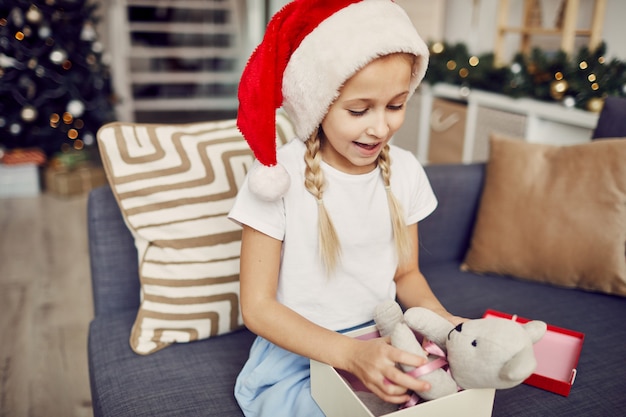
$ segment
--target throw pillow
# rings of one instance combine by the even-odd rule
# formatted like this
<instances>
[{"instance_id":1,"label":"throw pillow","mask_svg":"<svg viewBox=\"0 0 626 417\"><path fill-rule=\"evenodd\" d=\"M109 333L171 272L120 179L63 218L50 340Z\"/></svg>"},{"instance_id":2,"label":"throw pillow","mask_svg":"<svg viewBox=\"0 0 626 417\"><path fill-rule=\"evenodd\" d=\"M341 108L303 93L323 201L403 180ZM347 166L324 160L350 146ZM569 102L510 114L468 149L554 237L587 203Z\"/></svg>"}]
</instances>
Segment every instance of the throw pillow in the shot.
<instances>
[{"instance_id":1,"label":"throw pillow","mask_svg":"<svg viewBox=\"0 0 626 417\"><path fill-rule=\"evenodd\" d=\"M626 296L626 140L612 139L568 146L553 146L494 136L490 137L490 158L487 164L486 176L475 227L462 269L482 273L491 273L513 276L557 285Z\"/></svg>"},{"instance_id":2,"label":"throw pillow","mask_svg":"<svg viewBox=\"0 0 626 417\"><path fill-rule=\"evenodd\" d=\"M626 136L626 118L624 117L626 114L626 98L614 96L611 96L606 98L595 129L594 130L592 136L593 139L598 139L620 137Z\"/></svg>"},{"instance_id":3,"label":"throw pillow","mask_svg":"<svg viewBox=\"0 0 626 417\"><path fill-rule=\"evenodd\" d=\"M149 354L176 342L182 343L227 333L242 327L239 303L239 261L241 228L226 217L254 156L232 120L181 125L165 125L115 122L104 126L98 131L98 144L108 180L138 249L139 277L141 286L140 305L130 336L130 346L138 354ZM277 116L277 142L283 143L295 136L291 122L280 112Z\"/></svg>"}]
</instances>

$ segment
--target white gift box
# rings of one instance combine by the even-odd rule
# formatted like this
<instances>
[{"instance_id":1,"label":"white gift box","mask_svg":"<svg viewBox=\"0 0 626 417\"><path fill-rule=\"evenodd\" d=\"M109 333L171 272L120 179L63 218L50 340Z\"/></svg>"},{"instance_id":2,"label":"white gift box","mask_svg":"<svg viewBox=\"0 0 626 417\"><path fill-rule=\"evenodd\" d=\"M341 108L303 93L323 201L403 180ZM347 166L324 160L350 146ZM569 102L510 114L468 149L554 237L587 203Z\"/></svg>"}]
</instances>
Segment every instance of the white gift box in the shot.
<instances>
[{"instance_id":1,"label":"white gift box","mask_svg":"<svg viewBox=\"0 0 626 417\"><path fill-rule=\"evenodd\" d=\"M37 196L40 191L39 171L37 164L18 164L12 165L0 164L0 198L23 197L28 197Z\"/></svg>"},{"instance_id":2,"label":"white gift box","mask_svg":"<svg viewBox=\"0 0 626 417\"><path fill-rule=\"evenodd\" d=\"M337 370L325 364L311 360L311 389L313 397L327 417L374 417L374 415L354 392L356 388L351 385L348 378L343 377ZM456 417L466 415L474 417L491 417L496 389L469 389L431 401L423 401L414 406L389 413L384 415L391 417ZM350 337L369 338L379 335L374 325L347 333Z\"/></svg>"}]
</instances>

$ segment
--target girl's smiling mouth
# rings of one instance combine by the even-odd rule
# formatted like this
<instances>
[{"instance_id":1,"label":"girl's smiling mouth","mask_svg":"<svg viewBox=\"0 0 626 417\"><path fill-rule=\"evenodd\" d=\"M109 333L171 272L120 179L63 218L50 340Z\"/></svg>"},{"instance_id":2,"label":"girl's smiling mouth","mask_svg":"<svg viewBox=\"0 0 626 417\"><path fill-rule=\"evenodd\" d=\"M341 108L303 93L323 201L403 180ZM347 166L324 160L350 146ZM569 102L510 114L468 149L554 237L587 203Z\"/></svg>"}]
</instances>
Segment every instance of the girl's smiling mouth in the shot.
<instances>
[{"instance_id":1,"label":"girl's smiling mouth","mask_svg":"<svg viewBox=\"0 0 626 417\"><path fill-rule=\"evenodd\" d=\"M369 151L373 151L380 147L381 143L366 144L364 143L354 141L353 143L360 148Z\"/></svg>"}]
</instances>

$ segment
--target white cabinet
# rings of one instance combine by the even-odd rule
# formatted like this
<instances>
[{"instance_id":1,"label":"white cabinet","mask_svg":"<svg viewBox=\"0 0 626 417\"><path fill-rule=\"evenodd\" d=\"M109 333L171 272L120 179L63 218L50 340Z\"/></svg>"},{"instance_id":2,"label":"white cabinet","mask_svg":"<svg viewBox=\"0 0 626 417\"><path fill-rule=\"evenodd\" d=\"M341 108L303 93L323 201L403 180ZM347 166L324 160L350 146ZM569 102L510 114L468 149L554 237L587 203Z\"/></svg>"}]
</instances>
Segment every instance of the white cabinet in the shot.
<instances>
[{"instance_id":1,"label":"white cabinet","mask_svg":"<svg viewBox=\"0 0 626 417\"><path fill-rule=\"evenodd\" d=\"M568 145L586 142L590 140L598 119L598 114L574 108L567 108L560 104L544 102L526 98L517 99L498 94L475 90L469 91L449 84L437 84L433 86L423 84L408 105L405 124L396 135L393 142L414 152L422 163L435 163L440 161L429 161L429 148L433 139L437 137L437 125L453 125L452 120L439 120L439 115L433 111L433 106L437 107L435 99L446 99L465 104L466 108L463 117L462 151L458 163L485 162L488 156L488 144L490 133L495 132L532 142L561 145Z\"/></svg>"}]
</instances>

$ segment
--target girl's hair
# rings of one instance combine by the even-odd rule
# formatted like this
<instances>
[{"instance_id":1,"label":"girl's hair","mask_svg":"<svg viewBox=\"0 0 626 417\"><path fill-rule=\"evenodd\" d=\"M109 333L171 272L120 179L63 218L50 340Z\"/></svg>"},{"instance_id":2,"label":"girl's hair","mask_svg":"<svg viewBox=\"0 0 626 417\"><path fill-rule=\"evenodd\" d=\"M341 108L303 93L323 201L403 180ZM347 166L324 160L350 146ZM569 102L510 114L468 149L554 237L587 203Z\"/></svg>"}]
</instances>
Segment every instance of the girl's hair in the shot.
<instances>
[{"instance_id":1,"label":"girl's hair","mask_svg":"<svg viewBox=\"0 0 626 417\"><path fill-rule=\"evenodd\" d=\"M307 150L305 154L306 167L305 172L305 187L316 199L318 203L318 231L320 256L328 272L333 272L339 260L341 252L341 246L337 234L323 202L323 195L326 185L325 179L320 166L322 158L319 151L321 143L320 137L323 133L319 127L306 142ZM390 184L391 173L390 169L391 161L389 154L389 144L382 149L377 161L385 187L391 216L393 234L398 257L399 265L403 265L409 261L413 250L411 237L406 226L402 208L392 192Z\"/></svg>"}]
</instances>

